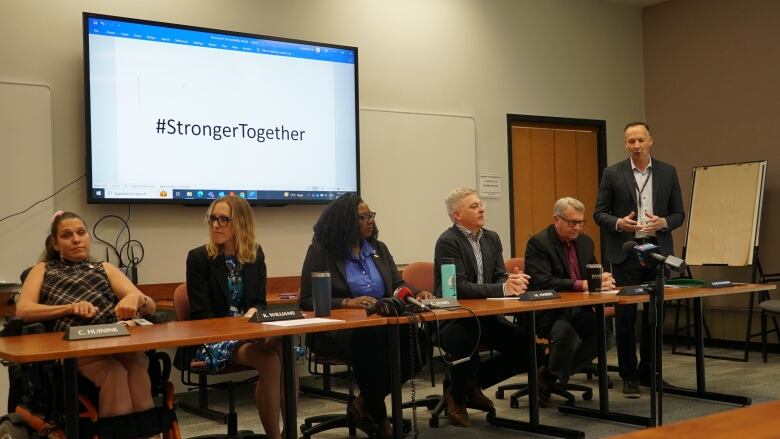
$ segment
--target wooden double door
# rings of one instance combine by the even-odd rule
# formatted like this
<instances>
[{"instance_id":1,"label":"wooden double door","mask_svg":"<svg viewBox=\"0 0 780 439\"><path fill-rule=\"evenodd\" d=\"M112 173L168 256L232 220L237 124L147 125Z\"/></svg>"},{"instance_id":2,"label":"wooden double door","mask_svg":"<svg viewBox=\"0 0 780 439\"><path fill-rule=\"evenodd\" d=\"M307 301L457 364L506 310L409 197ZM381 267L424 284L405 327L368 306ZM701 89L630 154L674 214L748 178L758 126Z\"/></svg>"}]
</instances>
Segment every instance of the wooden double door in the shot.
<instances>
[{"instance_id":1,"label":"wooden double door","mask_svg":"<svg viewBox=\"0 0 780 439\"><path fill-rule=\"evenodd\" d=\"M605 126L604 121L578 120L573 123L517 121L509 117L510 152L512 239L512 256L523 258L528 238L552 223L553 207L556 200L566 196L573 197L583 202L586 210L584 232L592 238L596 246L597 259L601 260L600 228L593 221L592 216L598 190L600 171L606 163Z\"/></svg>"}]
</instances>

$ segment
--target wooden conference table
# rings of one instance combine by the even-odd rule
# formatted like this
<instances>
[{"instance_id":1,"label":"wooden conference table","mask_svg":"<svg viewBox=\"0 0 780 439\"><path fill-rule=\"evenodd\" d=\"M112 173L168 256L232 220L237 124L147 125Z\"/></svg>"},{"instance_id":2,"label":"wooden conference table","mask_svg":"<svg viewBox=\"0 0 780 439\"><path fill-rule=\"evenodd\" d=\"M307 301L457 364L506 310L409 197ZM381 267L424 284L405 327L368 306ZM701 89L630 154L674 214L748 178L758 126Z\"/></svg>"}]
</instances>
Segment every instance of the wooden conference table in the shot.
<instances>
[{"instance_id":1,"label":"wooden conference table","mask_svg":"<svg viewBox=\"0 0 780 439\"><path fill-rule=\"evenodd\" d=\"M698 439L732 439L736 437L741 437L753 439L776 439L780 430L780 419L777 415L780 411L780 399L744 408L738 408L689 420L678 422L655 428L642 430L613 437L613 439L652 439L675 438Z\"/></svg>"},{"instance_id":2,"label":"wooden conference table","mask_svg":"<svg viewBox=\"0 0 780 439\"><path fill-rule=\"evenodd\" d=\"M695 337L696 389L690 389L673 386L664 386L662 392L694 398L742 405L746 406L752 403L749 397L711 392L706 390L703 337L703 315L702 298L715 296L773 290L776 285L768 284L745 284L722 288L677 288L665 287L664 292L664 300L694 299L694 317ZM608 398L605 393L600 392L599 399L599 409L594 409L564 405L559 407L559 412L643 426L650 426L661 425L663 420L662 410L656 413L655 407L651 407L651 417L646 417L620 413L609 410ZM640 295L636 296L615 296L620 304L632 304L649 302L649 295ZM600 381L606 381L606 364L599 361L599 372L600 390L604 384ZM657 340L658 348L657 355L660 372L662 364L662 340Z\"/></svg>"},{"instance_id":3,"label":"wooden conference table","mask_svg":"<svg viewBox=\"0 0 780 439\"><path fill-rule=\"evenodd\" d=\"M8 337L0 337L0 357L19 363L62 359L64 364L67 419L66 431L67 437L77 437L78 421L78 402L76 361L78 357L193 345L226 340L239 340L279 336L283 339L285 406L285 436L292 439L297 436L297 409L292 371L295 366L292 336L307 333L387 325L392 324L389 332L391 344L392 409L395 436L401 438L403 430L402 422L399 343L398 324L409 323L409 317L388 318L373 316L367 317L363 309L338 309L332 312L330 318L344 321L311 325L282 327L248 322L246 318L227 318L174 322L146 327L130 327L130 336L74 341L64 341L62 332ZM461 307L469 309L445 310L416 314L417 321L447 320L480 316L526 313L528 334L535 334L535 312L552 309L592 305L596 308L598 320L599 362L599 410L561 406L559 411L641 425L651 425L647 418L609 412L606 366L606 330L604 318L604 305L611 303L632 303L647 302L648 296L619 297L608 294L562 293L559 299L535 301L505 300L460 300ZM702 314L701 298L716 295L743 293L775 289L773 285L749 284L719 289L691 288L666 290L665 300L694 298L697 350L697 390L667 389L667 393L680 390L683 395L749 405L749 398L706 392L704 380ZM584 432L558 427L539 424L538 381L535 373L529 373L529 421L525 422L500 418L488 414L488 421L495 425L559 437L584 438ZM534 338L529 336L529 372L536 371L536 348ZM310 317L313 313L303 313Z\"/></svg>"},{"instance_id":4,"label":"wooden conference table","mask_svg":"<svg viewBox=\"0 0 780 439\"><path fill-rule=\"evenodd\" d=\"M80 357L186 346L228 340L241 340L271 337L283 337L285 406L285 437L292 439L297 437L297 412L293 371L295 364L293 349L293 336L304 333L387 325L386 319L378 316L367 317L364 310L358 309L333 310L330 318L344 321L310 325L284 327L248 322L247 318L231 317L192 321L178 321L141 327L129 327L130 336L71 341L63 340L63 332L4 337L0 337L0 357L16 363L25 363L63 359L65 381L66 437L78 438L78 380L76 360ZM310 316L314 313L304 313Z\"/></svg>"},{"instance_id":5,"label":"wooden conference table","mask_svg":"<svg viewBox=\"0 0 780 439\"><path fill-rule=\"evenodd\" d=\"M595 306L597 312L599 348L599 363L606 365L606 329L604 315L604 305L618 301L614 295L591 294L578 292L560 293L561 298L535 301L507 300L458 300L462 308L451 310L439 310L415 314L416 321L426 322L441 321L454 319L523 313L527 315L526 323L528 334L535 334L535 312L554 309L584 306ZM529 422L501 418L489 413L487 419L491 424L507 428L564 438L585 438L585 432L554 426L540 424L539 419L537 360L535 338L531 336L528 341L529 356L528 367L529 405ZM394 432L400 432L402 428L400 377L393 376L392 395ZM397 331L391 331L391 349L398 350ZM389 323L409 323L409 317L387 318ZM599 389L600 398L606 398L608 381L604 380ZM395 364L394 368L400 371L400 364Z\"/></svg>"}]
</instances>

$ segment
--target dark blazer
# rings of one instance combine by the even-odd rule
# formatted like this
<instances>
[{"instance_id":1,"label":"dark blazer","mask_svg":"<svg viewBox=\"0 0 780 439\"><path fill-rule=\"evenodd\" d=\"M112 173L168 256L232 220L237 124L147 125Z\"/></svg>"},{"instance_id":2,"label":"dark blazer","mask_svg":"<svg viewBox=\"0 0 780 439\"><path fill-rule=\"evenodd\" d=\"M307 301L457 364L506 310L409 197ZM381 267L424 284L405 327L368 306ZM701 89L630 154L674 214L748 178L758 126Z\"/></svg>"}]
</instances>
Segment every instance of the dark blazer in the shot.
<instances>
[{"instance_id":1,"label":"dark blazer","mask_svg":"<svg viewBox=\"0 0 780 439\"><path fill-rule=\"evenodd\" d=\"M618 220L633 211L639 214L635 186L635 180L631 166L630 158L605 169L601 181L593 217L597 224L601 226L602 235L605 239L607 260L612 263L622 263L627 256L622 247L623 243L634 239L634 232L618 232L614 229ZM680 187L676 170L673 166L653 158L652 165L653 214L666 218L668 229L656 232L660 253L670 255L674 252L673 240L671 232L683 223L685 216Z\"/></svg>"},{"instance_id":2,"label":"dark blazer","mask_svg":"<svg viewBox=\"0 0 780 439\"><path fill-rule=\"evenodd\" d=\"M219 255L213 259L209 259L205 245L194 249L188 253L186 264L186 272L187 290L190 303L190 316L192 320L208 318L229 316L229 300L227 288L227 281L228 273L224 255ZM262 249L258 244L256 262L242 266L242 271L244 278L244 310L253 307L258 309L266 307L266 284L267 272Z\"/></svg>"},{"instance_id":3,"label":"dark blazer","mask_svg":"<svg viewBox=\"0 0 780 439\"><path fill-rule=\"evenodd\" d=\"M463 233L454 225L442 233L435 244L434 267L434 295L441 297L441 258L453 258L456 268L456 285L458 297L464 299L475 299L491 297L503 297L503 284L508 278L505 269L500 238L497 233L483 228L484 234L480 241L480 245L483 261L483 284L477 284L478 276L478 269L475 255L470 243Z\"/></svg>"},{"instance_id":4,"label":"dark blazer","mask_svg":"<svg viewBox=\"0 0 780 439\"><path fill-rule=\"evenodd\" d=\"M302 267L300 299L302 310L313 310L312 286L311 277L312 272L327 271L331 272L331 287L332 295L331 308L340 308L342 299L347 299L353 297L346 278L345 257L334 258L327 252L325 248L313 242L309 247ZM375 250L373 260L384 282L385 289L383 297L391 297L396 289L402 286L407 286L416 294L419 290L408 284L401 278L392 256L384 243L371 238L367 240Z\"/></svg>"},{"instance_id":5,"label":"dark blazer","mask_svg":"<svg viewBox=\"0 0 780 439\"><path fill-rule=\"evenodd\" d=\"M551 225L535 235L528 241L525 254L525 273L531 276L529 290L553 289L557 291L572 291L574 282L572 280L564 247L557 235L554 226ZM574 241L581 277L585 277L587 264L597 263L594 253L594 244L591 238L581 233Z\"/></svg>"}]
</instances>

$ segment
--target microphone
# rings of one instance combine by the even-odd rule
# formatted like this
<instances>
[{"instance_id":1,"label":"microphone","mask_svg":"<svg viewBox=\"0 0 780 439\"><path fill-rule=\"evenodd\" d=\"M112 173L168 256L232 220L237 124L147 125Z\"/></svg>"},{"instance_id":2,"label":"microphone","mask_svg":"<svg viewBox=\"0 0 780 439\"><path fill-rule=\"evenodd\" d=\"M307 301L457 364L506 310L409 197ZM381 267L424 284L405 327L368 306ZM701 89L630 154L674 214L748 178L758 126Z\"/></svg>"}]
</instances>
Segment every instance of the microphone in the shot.
<instances>
[{"instance_id":1,"label":"microphone","mask_svg":"<svg viewBox=\"0 0 780 439\"><path fill-rule=\"evenodd\" d=\"M650 243L642 244L641 245L634 241L626 241L622 247L624 252L629 253L633 251L637 254L640 259L640 264L642 261L642 257L647 256L655 260L664 264L671 269L679 272L684 273L686 269L686 265L685 261L672 255L664 256L655 252L655 250L659 249L659 246Z\"/></svg>"},{"instance_id":2,"label":"microphone","mask_svg":"<svg viewBox=\"0 0 780 439\"><path fill-rule=\"evenodd\" d=\"M415 298L410 288L403 286L395 290L394 295L405 304L410 303L416 306L421 309L425 310L429 310L428 306L422 303Z\"/></svg>"}]
</instances>

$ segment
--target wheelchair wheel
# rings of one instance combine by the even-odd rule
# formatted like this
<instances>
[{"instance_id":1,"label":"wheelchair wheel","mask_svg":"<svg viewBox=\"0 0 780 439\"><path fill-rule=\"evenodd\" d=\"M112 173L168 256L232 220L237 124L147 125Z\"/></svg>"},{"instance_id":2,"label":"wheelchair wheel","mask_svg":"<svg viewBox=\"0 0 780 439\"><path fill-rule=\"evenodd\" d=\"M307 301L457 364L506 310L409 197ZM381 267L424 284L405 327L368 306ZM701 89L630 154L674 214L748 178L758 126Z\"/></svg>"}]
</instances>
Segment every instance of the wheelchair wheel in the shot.
<instances>
[{"instance_id":1,"label":"wheelchair wheel","mask_svg":"<svg viewBox=\"0 0 780 439\"><path fill-rule=\"evenodd\" d=\"M11 420L6 419L0 423L0 439L29 439L29 432L26 426L17 425L10 421Z\"/></svg>"}]
</instances>

